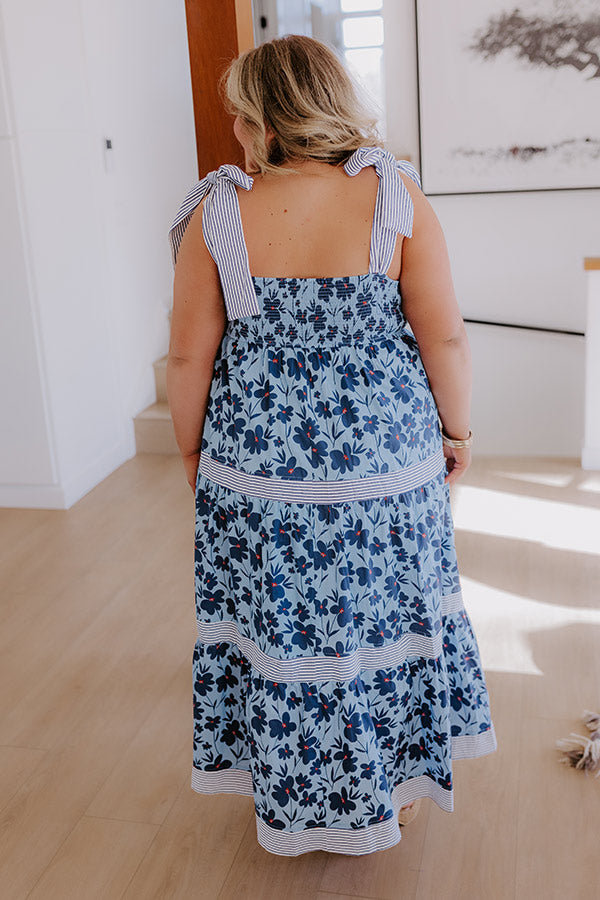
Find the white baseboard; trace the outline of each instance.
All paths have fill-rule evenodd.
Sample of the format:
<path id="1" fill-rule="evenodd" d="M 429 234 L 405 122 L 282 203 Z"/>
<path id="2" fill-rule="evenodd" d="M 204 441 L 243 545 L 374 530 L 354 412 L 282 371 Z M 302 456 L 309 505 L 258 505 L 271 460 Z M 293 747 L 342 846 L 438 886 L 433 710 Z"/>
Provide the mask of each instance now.
<path id="1" fill-rule="evenodd" d="M 79 475 L 67 482 L 64 486 L 65 509 L 69 508 L 107 477 L 121 465 L 136 454 L 135 440 L 132 434 L 128 434 L 116 445 L 92 463 Z"/>
<path id="2" fill-rule="evenodd" d="M 600 447 L 584 447 L 582 451 L 581 462 L 582 468 L 585 470 L 600 470 Z"/>
<path id="3" fill-rule="evenodd" d="M 12 485 L 2 484 L 0 488 L 0 508 L 26 508 L 49 509 L 65 509 L 64 490 L 58 485 L 32 485 L 22 484 Z"/>
<path id="4" fill-rule="evenodd" d="M 132 429 L 118 444 L 104 453 L 84 469 L 81 473 L 64 484 L 48 485 L 0 485 L 0 507 L 15 508 L 68 509 L 136 453 L 135 442 Z"/>

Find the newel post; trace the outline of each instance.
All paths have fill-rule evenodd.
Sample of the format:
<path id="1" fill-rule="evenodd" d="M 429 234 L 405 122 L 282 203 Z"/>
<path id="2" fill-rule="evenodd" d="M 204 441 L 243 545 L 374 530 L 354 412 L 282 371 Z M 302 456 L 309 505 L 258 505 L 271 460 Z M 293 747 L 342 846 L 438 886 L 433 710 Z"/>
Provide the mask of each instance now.
<path id="1" fill-rule="evenodd" d="M 254 46 L 252 0 L 185 0 L 198 163 L 199 177 L 225 163 L 244 165 L 243 152 L 233 133 L 233 121 L 224 108 L 218 89 L 219 78 L 228 63 L 240 53 Z"/>

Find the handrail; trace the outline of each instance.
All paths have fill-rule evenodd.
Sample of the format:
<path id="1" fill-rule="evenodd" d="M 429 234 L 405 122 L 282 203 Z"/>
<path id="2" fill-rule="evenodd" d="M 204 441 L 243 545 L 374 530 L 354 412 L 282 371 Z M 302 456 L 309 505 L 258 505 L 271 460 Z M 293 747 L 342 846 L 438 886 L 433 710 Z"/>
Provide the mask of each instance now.
<path id="1" fill-rule="evenodd" d="M 585 332 L 541 326 L 494 321 L 469 318 L 464 318 L 464 322 L 470 324 L 475 324 L 533 331 L 547 333 L 552 333 L 573 336 L 585 337 Z M 600 257 L 586 257 L 584 260 L 584 270 L 589 271 L 600 270 Z"/>
<path id="2" fill-rule="evenodd" d="M 475 324 L 525 330 L 574 336 L 585 336 L 584 332 L 540 326 L 493 321 L 468 318 L 464 318 L 463 321 L 470 324 Z"/>

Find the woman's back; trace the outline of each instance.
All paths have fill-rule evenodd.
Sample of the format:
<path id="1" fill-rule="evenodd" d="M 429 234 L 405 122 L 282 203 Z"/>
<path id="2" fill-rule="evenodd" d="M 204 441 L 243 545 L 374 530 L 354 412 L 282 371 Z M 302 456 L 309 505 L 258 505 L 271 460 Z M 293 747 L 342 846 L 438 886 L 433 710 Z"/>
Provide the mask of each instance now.
<path id="1" fill-rule="evenodd" d="M 355 177 L 350 177 L 343 168 L 329 166 L 325 163 L 309 162 L 302 165 L 298 174 L 255 176 L 252 191 L 238 190 L 238 196 L 250 270 L 253 276 L 275 277 L 340 277 L 367 273 L 369 269 L 369 255 L 372 229 L 379 179 L 372 166 L 363 167 Z M 402 238 L 400 234 L 387 276 L 395 280 L 399 278 Z"/>
<path id="2" fill-rule="evenodd" d="M 191 254 L 204 239 L 219 270 L 228 318 L 204 423 L 200 469 L 226 485 L 239 478 L 260 495 L 262 491 L 346 497 L 419 486 L 426 475 L 441 472 L 444 466 L 440 435 L 423 365 L 403 315 L 397 281 L 386 273 L 399 266 L 402 236 L 412 234 L 413 206 L 398 168 L 419 179 L 410 164 L 377 147 L 362 147 L 353 152 L 341 168 L 311 162 L 299 172 L 252 179 L 236 167 L 224 166 L 203 181 L 209 194 L 202 212 L 202 234 L 196 224 Z M 402 437 L 395 437 L 402 414 L 408 416 Z M 353 484 L 319 486 L 338 477 Z M 376 485 L 357 483 L 363 478 L 376 478 Z M 181 209 L 190 217 L 187 200 Z M 265 486 L 265 475 L 276 480 Z"/>

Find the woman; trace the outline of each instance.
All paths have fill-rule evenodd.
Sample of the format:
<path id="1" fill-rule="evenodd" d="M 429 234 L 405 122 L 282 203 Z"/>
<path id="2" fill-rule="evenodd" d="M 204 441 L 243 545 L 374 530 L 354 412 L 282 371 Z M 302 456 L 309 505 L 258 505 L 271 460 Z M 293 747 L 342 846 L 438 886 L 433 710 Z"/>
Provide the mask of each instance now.
<path id="1" fill-rule="evenodd" d="M 271 852 L 292 856 L 315 849 L 358 855 L 389 847 L 400 841 L 398 813 L 423 796 L 452 812 L 452 759 L 491 753 L 497 746 L 476 638 L 461 599 L 447 487 L 465 473 L 470 461 L 470 359 L 465 331 L 454 294 L 444 237 L 412 166 L 383 151 L 343 67 L 331 49 L 312 39 L 294 35 L 266 43 L 233 60 L 224 85 L 248 171 L 227 164 L 198 183 L 185 200 L 170 232 L 176 268 L 167 379 L 175 432 L 196 506 L 195 578 L 198 638 L 193 655 L 195 728 L 192 787 L 199 792 L 235 792 L 255 797 L 258 841 Z"/>

